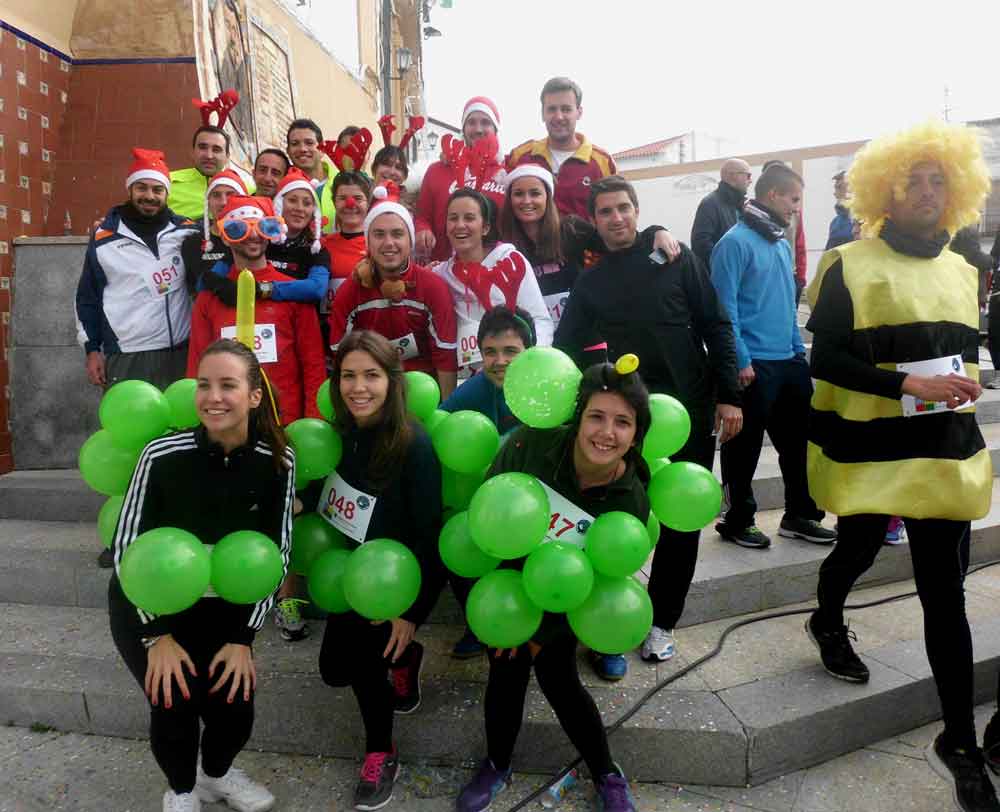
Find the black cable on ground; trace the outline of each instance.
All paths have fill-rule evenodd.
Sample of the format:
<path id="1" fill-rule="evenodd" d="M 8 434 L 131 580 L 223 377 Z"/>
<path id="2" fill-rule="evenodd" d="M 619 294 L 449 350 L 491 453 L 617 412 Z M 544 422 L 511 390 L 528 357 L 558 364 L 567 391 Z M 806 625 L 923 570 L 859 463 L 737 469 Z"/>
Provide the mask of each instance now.
<path id="1" fill-rule="evenodd" d="M 760 622 L 796 615 L 811 614 L 817 607 L 810 607 L 801 609 L 780 611 L 738 621 L 728 626 L 722 633 L 714 648 L 706 654 L 665 678 L 651 688 L 613 723 L 605 728 L 609 737 L 632 717 L 654 696 L 665 687 L 692 672 L 720 654 L 728 637 L 738 629 Z M 559 781 L 567 774 L 582 763 L 582 757 L 578 756 L 551 779 L 539 787 L 507 811 L 517 812 L 539 798 L 551 787 Z M 912 591 L 864 603 L 844 605 L 845 610 L 857 610 L 870 608 L 915 597 L 918 592 Z M 967 570 L 966 577 L 986 568 L 1000 564 L 1000 560 L 994 560 L 977 565 Z"/>

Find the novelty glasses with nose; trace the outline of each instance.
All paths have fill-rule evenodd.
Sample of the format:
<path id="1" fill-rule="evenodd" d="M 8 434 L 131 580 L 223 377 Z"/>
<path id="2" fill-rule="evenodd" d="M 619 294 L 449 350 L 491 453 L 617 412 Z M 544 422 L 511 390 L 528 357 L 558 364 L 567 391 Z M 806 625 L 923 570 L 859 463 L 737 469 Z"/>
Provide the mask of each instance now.
<path id="1" fill-rule="evenodd" d="M 283 218 L 279 216 L 266 216 L 261 218 L 251 217 L 221 219 L 217 220 L 217 227 L 228 243 L 239 243 L 247 240 L 254 232 L 261 237 L 272 242 L 279 242 L 287 230 Z"/>

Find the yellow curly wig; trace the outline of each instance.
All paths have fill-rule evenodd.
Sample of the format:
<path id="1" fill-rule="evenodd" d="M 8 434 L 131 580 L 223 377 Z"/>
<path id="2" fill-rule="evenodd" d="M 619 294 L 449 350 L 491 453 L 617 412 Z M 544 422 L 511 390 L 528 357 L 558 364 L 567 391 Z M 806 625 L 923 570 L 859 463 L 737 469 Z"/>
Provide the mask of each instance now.
<path id="1" fill-rule="evenodd" d="M 877 236 L 886 218 L 890 200 L 904 200 L 909 174 L 913 166 L 921 162 L 932 161 L 939 164 L 948 180 L 948 200 L 939 226 L 953 235 L 959 229 L 978 221 L 982 207 L 992 185 L 991 176 L 984 160 L 978 131 L 970 127 L 930 121 L 906 131 L 874 139 L 859 151 L 848 173 L 848 181 L 852 194 L 850 209 L 854 217 L 864 222 L 863 233 L 866 237 Z"/>

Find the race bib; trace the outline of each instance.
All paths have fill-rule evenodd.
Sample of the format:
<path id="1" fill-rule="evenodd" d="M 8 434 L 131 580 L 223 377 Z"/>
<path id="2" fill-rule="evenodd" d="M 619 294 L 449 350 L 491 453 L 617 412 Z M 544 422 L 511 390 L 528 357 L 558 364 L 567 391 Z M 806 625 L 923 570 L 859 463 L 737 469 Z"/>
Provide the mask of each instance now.
<path id="1" fill-rule="evenodd" d="M 461 369 L 481 364 L 482 358 L 477 337 L 479 326 L 479 322 L 460 321 L 458 325 L 457 340 L 458 365 Z"/>
<path id="2" fill-rule="evenodd" d="M 319 500 L 318 511 L 328 522 L 345 535 L 361 545 L 365 542 L 366 537 L 376 501 L 376 497 L 358 490 L 346 482 L 335 470 L 326 480 Z"/>
<path id="3" fill-rule="evenodd" d="M 275 324 L 256 324 L 254 328 L 254 353 L 260 363 L 276 363 L 278 359 Z M 236 326 L 230 326 L 221 328 L 221 338 L 236 340 Z"/>
<path id="4" fill-rule="evenodd" d="M 549 499 L 550 509 L 550 525 L 543 542 L 559 541 L 583 548 L 585 534 L 593 522 L 594 518 L 543 482 L 540 482 Z"/>
<path id="5" fill-rule="evenodd" d="M 404 361 L 416 358 L 419 354 L 417 343 L 415 337 L 412 332 L 405 336 L 398 338 L 389 340 L 389 343 L 393 345 L 399 355 L 400 359 Z"/>
<path id="6" fill-rule="evenodd" d="M 897 363 L 897 371 L 924 376 L 946 376 L 950 374 L 966 375 L 965 367 L 960 355 L 957 355 L 924 361 L 903 363 Z M 943 401 L 935 402 L 924 401 L 911 395 L 904 394 L 901 398 L 903 416 L 921 416 L 931 414 L 937 414 L 960 410 L 971 405 L 971 401 L 967 400 L 952 410 L 948 410 L 947 403 Z"/>
<path id="7" fill-rule="evenodd" d="M 184 269 L 177 257 L 172 264 L 160 267 L 155 270 L 145 272 L 144 281 L 154 298 L 159 298 L 183 287 L 183 281 Z"/>
<path id="8" fill-rule="evenodd" d="M 558 326 L 560 320 L 569 297 L 569 291 L 565 291 L 544 296 L 544 301 L 555 326 Z"/>

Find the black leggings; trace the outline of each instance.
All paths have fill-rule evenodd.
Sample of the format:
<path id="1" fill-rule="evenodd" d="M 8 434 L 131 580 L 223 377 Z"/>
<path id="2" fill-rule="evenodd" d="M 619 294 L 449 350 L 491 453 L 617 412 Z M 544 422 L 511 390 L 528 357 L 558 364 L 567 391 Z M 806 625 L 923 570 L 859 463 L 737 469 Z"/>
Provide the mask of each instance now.
<path id="1" fill-rule="evenodd" d="M 509 768 L 514 747 L 522 722 L 524 705 L 532 664 L 540 687 L 572 744 L 582 756 L 595 780 L 615 771 L 601 717 L 593 698 L 581 683 L 577 668 L 575 636 L 561 634 L 541 648 L 533 663 L 527 646 L 520 647 L 515 658 L 509 658 L 506 650 L 500 658 L 492 649 L 489 656 L 490 670 L 484 705 L 488 755 L 494 766 L 501 770 Z"/>
<path id="2" fill-rule="evenodd" d="M 973 653 L 971 635 L 965 610 L 964 577 L 968 562 L 969 523 L 937 519 L 904 519 L 908 536 L 917 592 L 924 612 L 925 647 L 940 699 L 947 739 L 955 747 L 975 747 Z M 817 623 L 822 629 L 843 626 L 843 608 L 852 585 L 873 563 L 882 546 L 890 516 L 863 514 L 839 517 L 838 543 L 820 567 L 818 591 L 819 611 Z"/>
<path id="3" fill-rule="evenodd" d="M 366 752 L 390 752 L 393 746 L 394 691 L 389 680 L 390 660 L 382 655 L 391 635 L 391 623 L 375 624 L 353 612 L 328 615 L 319 658 L 319 669 L 324 682 L 335 687 L 351 687 L 357 699 L 366 733 Z M 410 654 L 411 646 L 396 665 L 403 665 Z"/>
<path id="4" fill-rule="evenodd" d="M 161 696 L 156 706 L 150 705 L 150 742 L 153 755 L 165 775 L 172 790 L 178 793 L 191 792 L 195 785 L 200 742 L 201 763 L 206 774 L 213 777 L 224 776 L 250 737 L 254 718 L 254 698 L 244 702 L 241 690 L 231 704 L 227 702 L 229 683 L 213 695 L 207 692 L 214 683 L 208 676 L 209 664 L 220 648 L 227 643 L 225 631 L 220 629 L 215 609 L 220 599 L 204 599 L 178 617 L 178 627 L 172 634 L 177 643 L 185 649 L 195 666 L 197 676 L 191 676 L 185 667 L 185 678 L 191 694 L 191 700 L 184 700 L 175 679 L 172 691 L 173 707 L 165 709 Z M 147 667 L 147 653 L 141 641 L 141 630 L 135 610 L 122 593 L 116 577 L 112 577 L 109 589 L 110 624 L 114 642 L 126 665 L 142 688 Z"/>

